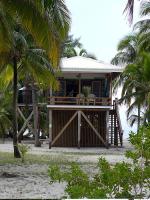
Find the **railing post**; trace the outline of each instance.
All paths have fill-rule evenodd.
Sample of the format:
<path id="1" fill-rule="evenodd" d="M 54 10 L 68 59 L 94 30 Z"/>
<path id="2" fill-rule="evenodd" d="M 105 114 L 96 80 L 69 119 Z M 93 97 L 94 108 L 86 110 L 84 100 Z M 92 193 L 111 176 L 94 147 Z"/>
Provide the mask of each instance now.
<path id="1" fill-rule="evenodd" d="M 109 111 L 107 109 L 106 114 L 106 139 L 107 149 L 109 146 Z"/>
<path id="2" fill-rule="evenodd" d="M 78 111 L 78 147 L 80 150 L 80 146 L 81 134 L 81 111 Z"/>

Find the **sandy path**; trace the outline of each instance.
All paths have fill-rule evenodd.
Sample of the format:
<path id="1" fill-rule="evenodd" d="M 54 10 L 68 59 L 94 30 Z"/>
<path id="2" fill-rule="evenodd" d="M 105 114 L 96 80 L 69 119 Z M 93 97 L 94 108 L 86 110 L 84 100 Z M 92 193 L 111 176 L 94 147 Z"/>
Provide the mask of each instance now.
<path id="1" fill-rule="evenodd" d="M 59 148 L 53 147 L 52 149 L 48 149 L 48 144 L 43 144 L 42 147 L 34 147 L 34 145 L 32 144 L 28 144 L 30 147 L 30 151 L 28 152 L 32 154 L 43 155 L 59 156 L 63 155 L 63 157 L 69 161 L 76 161 L 82 163 L 97 163 L 99 157 L 102 156 L 111 163 L 113 164 L 120 161 L 127 161 L 127 160 L 124 155 L 125 151 L 132 148 L 126 140 L 125 147 L 123 148 L 108 148 L 110 149 L 102 148 L 83 148 L 79 149 L 75 148 Z M 13 147 L 11 142 L 7 142 L 3 144 L 0 144 L 0 151 L 3 152 L 13 152 Z"/>

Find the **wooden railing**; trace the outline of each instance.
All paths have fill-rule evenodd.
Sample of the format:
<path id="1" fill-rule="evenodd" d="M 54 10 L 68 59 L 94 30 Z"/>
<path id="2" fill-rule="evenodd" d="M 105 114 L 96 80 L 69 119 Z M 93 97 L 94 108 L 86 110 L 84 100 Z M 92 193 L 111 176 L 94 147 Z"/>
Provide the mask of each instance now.
<path id="1" fill-rule="evenodd" d="M 52 105 L 56 105 L 54 104 L 59 105 L 95 105 L 110 106 L 111 104 L 111 98 L 99 97 L 90 98 L 84 97 L 86 98 L 76 97 L 65 97 L 55 96 L 51 96 L 53 97 L 49 97 L 49 103 Z"/>

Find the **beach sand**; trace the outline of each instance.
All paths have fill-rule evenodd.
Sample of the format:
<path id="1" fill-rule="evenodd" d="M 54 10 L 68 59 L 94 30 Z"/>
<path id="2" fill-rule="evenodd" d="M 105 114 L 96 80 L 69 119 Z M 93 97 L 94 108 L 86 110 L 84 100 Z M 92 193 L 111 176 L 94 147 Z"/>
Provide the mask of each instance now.
<path id="1" fill-rule="evenodd" d="M 65 183 L 54 183 L 50 185 L 49 182 L 50 180 L 47 174 L 48 169 L 49 165 L 47 164 L 17 164 L 19 165 L 11 164 L 5 164 L 0 164 L 0 199 L 48 199 L 46 198 L 55 199 L 62 198 L 64 194 Z M 96 164 L 100 156 L 102 156 L 112 164 L 123 161 L 124 160 L 130 162 L 130 160 L 125 159 L 124 152 L 127 150 L 132 148 L 126 140 L 123 148 L 111 148 L 107 149 L 105 148 L 83 148 L 79 149 L 75 148 L 56 148 L 48 149 L 48 144 L 43 144 L 42 147 L 34 147 L 33 144 L 30 144 L 30 150 L 29 154 L 42 155 L 49 155 L 53 157 L 58 157 L 58 159 L 62 157 L 68 161 L 76 161 L 81 164 L 83 168 L 91 175 L 96 169 Z M 12 142 L 7 141 L 3 144 L 0 144 L 0 152 L 13 152 Z M 5 174 L 6 173 L 14 175 L 14 177 L 6 177 Z"/>

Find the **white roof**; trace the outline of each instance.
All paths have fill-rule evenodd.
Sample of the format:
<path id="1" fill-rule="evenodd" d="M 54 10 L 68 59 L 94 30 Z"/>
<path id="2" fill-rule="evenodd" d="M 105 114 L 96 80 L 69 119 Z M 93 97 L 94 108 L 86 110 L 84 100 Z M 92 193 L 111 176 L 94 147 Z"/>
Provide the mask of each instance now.
<path id="1" fill-rule="evenodd" d="M 81 72 L 94 73 L 106 73 L 117 72 L 121 72 L 123 71 L 123 67 L 117 66 L 111 64 L 105 63 L 101 61 L 95 60 L 91 58 L 88 58 L 80 56 L 74 56 L 76 57 L 66 58 L 62 58 L 60 63 L 60 67 L 62 72 L 78 72 L 83 73 Z"/>

